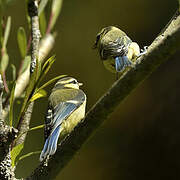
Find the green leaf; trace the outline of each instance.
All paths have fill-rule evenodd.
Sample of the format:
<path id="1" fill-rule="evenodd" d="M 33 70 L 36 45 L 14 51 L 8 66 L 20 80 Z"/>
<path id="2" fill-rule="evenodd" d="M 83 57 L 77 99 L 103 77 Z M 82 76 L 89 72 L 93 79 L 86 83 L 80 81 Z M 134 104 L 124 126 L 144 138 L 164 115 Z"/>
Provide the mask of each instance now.
<path id="1" fill-rule="evenodd" d="M 24 155 L 20 157 L 18 161 L 20 161 L 25 158 L 29 157 L 33 155 L 40 154 L 42 152 L 40 151 L 34 151 L 36 152 L 31 152 Z"/>
<path id="2" fill-rule="evenodd" d="M 13 124 L 13 109 L 14 99 L 14 95 L 16 83 L 14 81 L 13 87 L 11 91 L 10 98 L 10 104 L 9 117 L 9 122 L 11 128 Z"/>
<path id="3" fill-rule="evenodd" d="M 35 93 L 30 100 L 32 102 L 40 98 L 45 97 L 47 96 L 47 92 L 43 89 L 41 89 Z"/>
<path id="4" fill-rule="evenodd" d="M 12 72 L 12 78 L 14 82 L 16 79 L 16 68 L 14 64 L 11 64 Z"/>
<path id="5" fill-rule="evenodd" d="M 2 48 L 5 49 L 7 44 L 8 39 L 11 27 L 11 17 L 9 16 L 7 20 L 7 22 L 4 35 L 3 43 Z"/>
<path id="6" fill-rule="evenodd" d="M 40 83 L 48 72 L 55 61 L 56 59 L 55 60 L 55 55 L 53 56 L 51 56 L 44 64 L 42 68 L 42 69 L 39 79 L 38 79 L 36 87 L 38 87 Z"/>
<path id="7" fill-rule="evenodd" d="M 52 15 L 51 28 L 50 29 L 52 30 L 60 13 L 61 12 L 63 0 L 53 0 L 52 5 L 52 13 L 51 11 Z"/>
<path id="8" fill-rule="evenodd" d="M 18 44 L 20 51 L 22 59 L 24 59 L 26 55 L 27 45 L 27 40 L 25 31 L 23 27 L 19 27 L 17 34 L 17 38 Z"/>
<path id="9" fill-rule="evenodd" d="M 50 57 L 44 64 L 42 68 L 43 73 L 44 72 L 48 69 L 49 71 L 50 67 L 49 66 L 53 64 L 55 60 L 55 57 L 57 56 L 54 55 Z"/>
<path id="10" fill-rule="evenodd" d="M 24 143 L 20 144 L 19 144 L 12 149 L 11 153 L 12 167 L 14 167 L 15 166 L 17 161 L 18 161 L 17 157 L 20 153 L 22 150 L 24 146 Z"/>
<path id="11" fill-rule="evenodd" d="M 29 67 L 31 60 L 31 56 L 25 56 L 25 59 L 24 59 L 22 67 L 20 73 L 21 74 Z"/>
<path id="12" fill-rule="evenodd" d="M 46 24 L 46 19 L 44 11 L 43 11 L 40 16 L 39 18 L 40 24 L 40 29 L 42 36 L 44 36 L 46 32 L 47 22 Z"/>
<path id="13" fill-rule="evenodd" d="M 66 75 L 62 75 L 58 76 L 50 80 L 43 85 L 39 88 L 36 90 L 39 91 L 42 89 L 43 89 L 49 85 L 53 83 L 57 80 L 61 78 L 68 76 Z"/>
<path id="14" fill-rule="evenodd" d="M 0 64 L 1 71 L 4 72 L 6 71 L 9 61 L 9 57 L 7 53 L 5 52 L 7 51 L 5 51 L 2 57 Z"/>
<path id="15" fill-rule="evenodd" d="M 44 123 L 43 125 L 36 126 L 32 128 L 31 128 L 27 131 L 32 131 L 43 128 L 44 127 Z"/>
<path id="16" fill-rule="evenodd" d="M 48 0 L 41 0 L 40 5 L 39 3 L 38 16 L 42 15 L 41 14 L 44 10 L 44 9 L 46 6 L 48 2 Z"/>

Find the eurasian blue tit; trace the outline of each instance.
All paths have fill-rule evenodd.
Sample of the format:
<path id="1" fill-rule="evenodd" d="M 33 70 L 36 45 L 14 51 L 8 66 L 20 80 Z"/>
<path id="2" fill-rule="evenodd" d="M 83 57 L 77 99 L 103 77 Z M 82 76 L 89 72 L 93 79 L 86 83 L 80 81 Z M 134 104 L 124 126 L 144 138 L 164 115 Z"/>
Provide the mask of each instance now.
<path id="1" fill-rule="evenodd" d="M 40 155 L 40 161 L 47 159 L 56 152 L 57 147 L 58 139 L 63 140 L 85 116 L 86 98 L 86 96 L 84 92 L 78 87 L 82 85 L 83 84 L 78 82 L 75 78 L 70 77 L 67 77 L 60 79 L 55 85 L 49 97 L 49 101 L 46 118 L 45 119 L 45 132 L 44 130 L 45 142 L 44 147 Z"/>
<path id="2" fill-rule="evenodd" d="M 137 58 L 142 55 L 146 53 L 146 50 L 147 46 L 141 53 L 139 46 L 136 42 L 132 42 L 132 41 L 123 31 L 118 28 L 113 26 L 103 28 L 96 36 L 96 41 L 93 48 L 97 48 L 104 65 L 109 71 L 113 73 L 122 72 L 127 67 L 133 66 Z"/>

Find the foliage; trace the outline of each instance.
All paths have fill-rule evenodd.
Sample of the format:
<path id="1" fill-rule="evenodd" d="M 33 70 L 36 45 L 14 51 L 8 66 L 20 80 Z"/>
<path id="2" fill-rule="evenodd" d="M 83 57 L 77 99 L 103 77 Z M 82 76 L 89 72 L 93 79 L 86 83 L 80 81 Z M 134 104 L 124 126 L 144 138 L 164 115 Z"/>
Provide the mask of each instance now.
<path id="1" fill-rule="evenodd" d="M 15 97 L 17 87 L 19 86 L 19 80 L 24 73 L 29 71 L 30 68 L 31 56 L 29 53 L 31 42 L 31 36 L 28 37 L 26 32 L 25 27 L 18 27 L 17 32 L 17 44 L 19 48 L 20 54 L 21 59 L 19 69 L 13 63 L 12 65 L 10 57 L 14 54 L 9 55 L 7 47 L 8 41 L 10 35 L 11 29 L 11 18 L 10 16 L 6 18 L 4 15 L 5 10 L 7 9 L 9 4 L 15 0 L 0 0 L 0 61 L 0 72 L 3 77 L 4 86 L 10 89 L 10 92 L 7 91 L 3 94 L 5 101 L 3 102 L 5 106 L 9 104 L 8 114 L 9 113 L 8 119 L 10 127 L 14 127 L 16 121 L 19 124 L 23 117 L 30 103 L 40 98 L 46 97 L 47 93 L 44 88 L 55 81 L 64 76 L 58 76 L 41 85 L 42 81 L 52 67 L 52 66 L 55 61 L 55 56 L 50 57 L 43 65 L 43 60 L 38 60 L 37 56 L 36 66 L 34 71 L 31 75 L 27 87 L 22 90 L 22 94 L 26 94 L 23 98 L 21 108 L 17 119 L 15 122 L 14 109 L 13 108 L 16 96 Z M 55 0 L 51 1 L 45 0 L 41 0 L 39 6 L 39 17 L 40 29 L 43 40 L 47 33 L 51 33 L 52 29 L 55 24 L 61 10 L 62 4 L 62 0 Z M 35 152 L 31 152 L 23 156 L 19 156 L 22 151 L 24 147 L 24 142 L 12 148 L 11 152 L 12 166 L 15 167 L 19 159 L 23 159 L 32 155 L 37 153 Z M 51 10 L 51 14 L 47 22 L 47 12 L 46 7 L 48 3 L 52 6 Z M 10 66 L 12 77 L 6 80 L 6 71 Z M 44 127 L 44 125 L 40 125 L 29 129 L 28 132 L 33 131 Z M 27 20 L 29 25 L 29 29 L 31 30 L 30 19 L 28 15 L 28 11 L 26 11 Z M 26 131 L 18 135 L 18 136 L 13 143 L 15 143 L 23 134 L 28 133 Z M 27 10 L 28 0 L 25 1 L 26 10 Z M 28 82 L 28 72 L 26 76 Z M 9 62 L 10 64 L 8 68 L 8 66 Z"/>
<path id="2" fill-rule="evenodd" d="M 17 34 L 18 45 L 19 47 L 22 59 L 24 59 L 26 55 L 27 45 L 27 40 L 25 31 L 23 27 L 19 27 Z"/>
<path id="3" fill-rule="evenodd" d="M 15 163 L 19 160 L 17 158 L 20 153 L 22 150 L 24 146 L 24 143 L 20 144 L 13 148 L 11 152 L 12 166 L 13 167 L 17 164 Z"/>

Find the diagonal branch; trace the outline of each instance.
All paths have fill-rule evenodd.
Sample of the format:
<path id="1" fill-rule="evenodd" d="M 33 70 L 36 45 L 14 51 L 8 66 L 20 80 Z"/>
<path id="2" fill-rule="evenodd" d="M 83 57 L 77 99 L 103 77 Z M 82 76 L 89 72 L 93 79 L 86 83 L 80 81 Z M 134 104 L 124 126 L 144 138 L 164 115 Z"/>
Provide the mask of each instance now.
<path id="1" fill-rule="evenodd" d="M 40 180 L 51 179 L 55 178 L 57 175 L 63 168 L 72 158 L 75 154 L 93 133 L 108 117 L 116 108 L 131 92 L 134 89 L 154 71 L 160 64 L 164 62 L 176 52 L 180 49 L 180 16 L 179 12 L 177 12 L 162 32 L 154 41 L 149 48 L 147 54 L 140 58 L 135 68 L 129 69 L 119 80 L 115 82 L 105 95 L 100 98 L 99 100 L 91 109 L 87 114 L 85 118 L 70 134 L 58 147 L 56 154 L 50 159 L 48 166 L 44 167 L 41 163 L 27 179 L 36 179 Z"/>

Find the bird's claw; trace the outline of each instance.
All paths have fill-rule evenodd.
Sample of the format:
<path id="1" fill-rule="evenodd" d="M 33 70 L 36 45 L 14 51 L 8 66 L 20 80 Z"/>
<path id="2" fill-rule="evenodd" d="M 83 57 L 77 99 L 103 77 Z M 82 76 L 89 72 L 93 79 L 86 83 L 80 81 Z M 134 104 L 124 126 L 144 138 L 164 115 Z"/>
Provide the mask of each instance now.
<path id="1" fill-rule="evenodd" d="M 148 46 L 144 46 L 144 48 L 140 50 L 142 52 L 137 56 L 139 57 L 147 53 Z"/>

